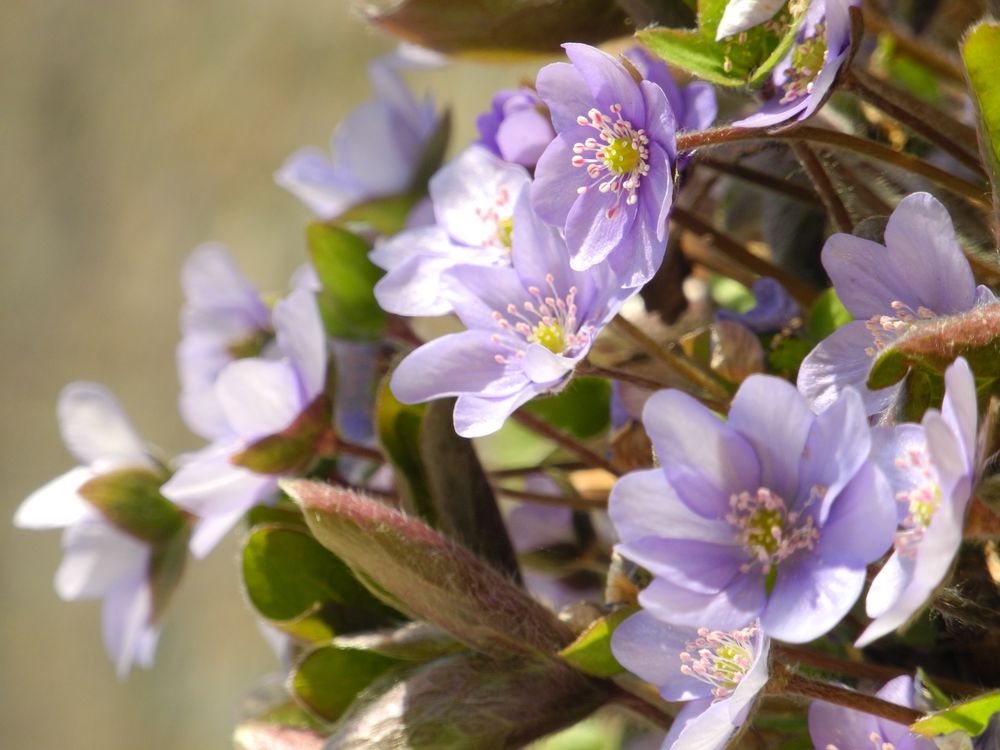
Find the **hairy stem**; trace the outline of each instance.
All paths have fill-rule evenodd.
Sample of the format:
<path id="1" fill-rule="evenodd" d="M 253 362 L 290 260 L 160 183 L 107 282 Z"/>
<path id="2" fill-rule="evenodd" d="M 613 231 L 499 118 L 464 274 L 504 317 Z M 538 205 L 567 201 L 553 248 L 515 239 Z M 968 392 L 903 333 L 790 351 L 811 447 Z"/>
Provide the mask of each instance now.
<path id="1" fill-rule="evenodd" d="M 607 510 L 607 498 L 601 499 L 590 499 L 578 496 L 562 495 L 550 495 L 500 486 L 495 486 L 496 493 L 512 498 L 542 504 L 568 507 L 582 512 L 597 511 Z"/>
<path id="2" fill-rule="evenodd" d="M 822 207 L 823 203 L 819 196 L 787 180 L 768 173 L 747 167 L 740 163 L 721 160 L 699 154 L 697 158 L 697 164 L 701 165 L 752 184 L 760 186 L 789 198 L 814 207 Z"/>
<path id="3" fill-rule="evenodd" d="M 804 142 L 792 142 L 791 148 L 809 177 L 839 231 L 848 233 L 852 231 L 854 223 L 845 205 L 838 194 L 836 189 L 821 161 L 809 145 Z"/>
<path id="4" fill-rule="evenodd" d="M 842 706 L 880 717 L 889 721 L 909 726 L 924 716 L 919 711 L 886 701 L 857 691 L 805 677 L 778 665 L 774 675 L 774 691 L 793 694 Z"/>
<path id="5" fill-rule="evenodd" d="M 655 380 L 621 370 L 597 365 L 585 359 L 576 367 L 576 373 L 580 375 L 603 377 L 616 380 L 650 390 L 657 390 L 670 387 L 669 385 Z"/>

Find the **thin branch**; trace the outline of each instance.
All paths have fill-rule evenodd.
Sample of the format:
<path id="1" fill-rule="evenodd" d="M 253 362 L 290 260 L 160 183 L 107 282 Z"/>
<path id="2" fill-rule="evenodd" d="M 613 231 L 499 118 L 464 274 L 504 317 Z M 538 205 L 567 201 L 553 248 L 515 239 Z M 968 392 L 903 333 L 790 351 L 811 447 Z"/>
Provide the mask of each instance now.
<path id="1" fill-rule="evenodd" d="M 385 459 L 381 451 L 377 449 L 343 440 L 337 436 L 334 446 L 335 452 L 340 454 L 349 455 L 379 463 L 383 463 Z"/>
<path id="2" fill-rule="evenodd" d="M 564 471 L 573 471 L 588 468 L 588 464 L 578 461 L 558 461 L 536 465 L 496 470 L 489 473 L 493 479 L 499 479 L 519 477 L 535 474 L 549 470 Z"/>
<path id="3" fill-rule="evenodd" d="M 974 130 L 924 102 L 860 70 L 852 68 L 845 71 L 841 79 L 844 88 L 877 108 L 953 157 L 964 166 L 980 176 L 986 176 L 978 156 L 966 148 L 965 144 L 977 144 L 977 137 Z"/>
<path id="4" fill-rule="evenodd" d="M 846 688 L 808 678 L 790 671 L 779 665 L 775 665 L 774 684 L 770 689 L 777 692 L 794 694 L 839 705 L 883 718 L 889 721 L 909 726 L 923 717 L 922 713 L 913 709 L 883 700 L 879 698 Z"/>
<path id="5" fill-rule="evenodd" d="M 702 155 L 698 155 L 697 164 L 701 165 L 752 184 L 760 186 L 789 198 L 814 207 L 822 207 L 823 203 L 818 195 L 794 183 L 766 172 L 750 168 L 737 162 L 731 162 Z"/>
<path id="6" fill-rule="evenodd" d="M 495 490 L 500 494 L 512 498 L 542 504 L 568 507 L 582 512 L 597 511 L 607 510 L 607 498 L 601 499 L 590 499 L 578 496 L 562 495 L 550 495 L 496 485 Z"/>
<path id="7" fill-rule="evenodd" d="M 658 390 L 671 387 L 671 385 L 621 370 L 597 365 L 588 360 L 583 360 L 576 368 L 576 373 L 580 375 L 603 377 L 616 380 L 650 390 Z"/>
<path id="8" fill-rule="evenodd" d="M 591 467 L 602 469 L 618 476 L 622 473 L 607 460 L 585 446 L 574 438 L 556 429 L 543 420 L 522 409 L 514 413 L 513 418 L 529 429 L 548 439 L 576 455 Z"/>
<path id="9" fill-rule="evenodd" d="M 802 304 L 807 307 L 812 303 L 819 294 L 819 290 L 783 269 L 753 254 L 741 243 L 715 227 L 709 222 L 684 208 L 675 205 L 671 212 L 671 218 L 680 226 L 697 234 L 709 236 L 716 247 L 732 259 L 758 274 L 775 278 Z"/>
<path id="10" fill-rule="evenodd" d="M 820 160 L 810 146 L 803 142 L 793 142 L 791 148 L 812 182 L 817 192 L 839 231 L 850 233 L 853 229 L 854 223 L 848 211 Z"/>

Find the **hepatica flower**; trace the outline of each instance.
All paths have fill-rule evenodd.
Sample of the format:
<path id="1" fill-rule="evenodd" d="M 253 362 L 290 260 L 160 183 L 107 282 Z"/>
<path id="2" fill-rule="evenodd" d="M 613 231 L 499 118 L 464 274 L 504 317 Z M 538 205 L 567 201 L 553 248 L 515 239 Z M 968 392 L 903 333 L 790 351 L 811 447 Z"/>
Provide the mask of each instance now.
<path id="1" fill-rule="evenodd" d="M 565 44 L 571 64 L 555 63 L 542 68 L 537 77 L 537 92 L 550 111 L 557 135 L 538 161 L 532 193 L 534 207 L 544 221 L 564 229 L 573 269 L 585 270 L 607 259 L 628 288 L 641 286 L 657 271 L 665 252 L 668 214 L 672 201 L 676 122 L 664 90 L 650 80 L 636 81 L 621 62 L 601 51 L 583 44 Z"/>
<path id="2" fill-rule="evenodd" d="M 817 410 L 825 409 L 847 385 L 855 388 L 862 394 L 868 415 L 883 412 L 900 389 L 899 385 L 871 392 L 865 385 L 876 357 L 902 335 L 941 316 L 960 314 L 997 300 L 987 287 L 976 285 L 970 267 L 959 244 L 946 209 L 928 193 L 916 193 L 904 198 L 890 216 L 885 232 L 885 246 L 853 235 L 835 234 L 828 239 L 822 251 L 822 261 L 844 305 L 857 320 L 844 325 L 817 346 L 803 361 L 798 378 L 798 387 Z"/>
<path id="3" fill-rule="evenodd" d="M 815 701 L 810 704 L 808 719 L 810 737 L 818 750 L 858 750 L 871 748 L 871 750 L 933 750 L 937 747 L 932 740 L 910 732 L 907 726 L 888 721 L 870 714 L 821 701 Z M 912 677 L 904 675 L 887 682 L 875 696 L 885 701 L 910 708 L 914 708 L 914 686 Z"/>
<path id="4" fill-rule="evenodd" d="M 289 157 L 275 175 L 276 182 L 294 194 L 323 220 L 333 218 L 355 205 L 371 198 L 401 194 L 410 190 L 426 146 L 437 125 L 433 102 L 429 99 L 417 100 L 400 77 L 398 69 L 412 62 L 394 54 L 375 60 L 369 67 L 369 76 L 377 96 L 350 113 L 334 132 L 331 144 L 332 157 L 320 149 L 312 147 L 303 148 Z"/>
<path id="5" fill-rule="evenodd" d="M 601 327 L 614 316 L 624 300 L 618 280 L 606 265 L 583 273 L 570 267 L 567 250 L 557 230 L 540 222 L 533 212 L 525 189 L 515 204 L 510 268 L 459 265 L 445 272 L 447 295 L 454 311 L 468 330 L 446 335 L 420 346 L 401 362 L 391 380 L 392 392 L 405 404 L 452 396 L 458 397 L 454 413 L 456 431 L 467 438 L 495 432 L 515 409 L 536 395 L 561 390 L 578 362 L 585 356 Z"/>
<path id="6" fill-rule="evenodd" d="M 480 136 L 478 144 L 504 160 L 533 170 L 541 154 L 555 136 L 547 111 L 534 89 L 523 87 L 516 90 L 502 90 L 494 96 L 490 110 L 477 117 L 476 123 Z"/>
<path id="7" fill-rule="evenodd" d="M 841 67 L 847 59 L 851 45 L 849 7 L 860 5 L 860 0 L 811 0 L 791 51 L 785 59 L 775 67 L 771 75 L 771 83 L 775 95 L 755 113 L 732 124 L 748 128 L 769 127 L 788 121 L 801 121 L 811 116 L 824 101 L 831 89 Z"/>
<path id="8" fill-rule="evenodd" d="M 716 319 L 738 322 L 758 334 L 763 334 L 780 332 L 802 316 L 800 307 L 779 282 L 769 277 L 761 277 L 752 284 L 752 292 L 755 299 L 755 306 L 743 313 L 728 309 L 721 309 L 716 312 Z"/>
<path id="9" fill-rule="evenodd" d="M 744 381 L 735 397 L 726 423 L 680 390 L 659 391 L 650 398 L 643 410 L 643 421 L 663 468 L 628 473 L 617 482 L 610 496 L 609 513 L 621 540 L 617 551 L 653 573 L 653 581 L 639 596 L 640 605 L 662 621 L 696 627 L 706 623 L 721 629 L 741 629 L 758 618 L 765 634 L 785 641 L 806 642 L 830 630 L 857 600 L 865 581 L 865 565 L 881 556 L 891 543 L 895 527 L 895 504 L 881 471 L 869 460 L 870 432 L 858 394 L 848 390 L 831 408 L 816 417 L 803 398 L 786 380 L 755 374 Z"/>
<path id="10" fill-rule="evenodd" d="M 662 750 L 722 750 L 746 719 L 756 697 L 766 684 L 769 640 L 756 623 L 731 631 L 684 627 L 664 623 L 647 611 L 640 611 L 622 622 L 612 635 L 611 645 L 614 656 L 625 668 L 658 687 L 664 700 L 687 702 L 676 717 L 662 745 Z"/>
<path id="11" fill-rule="evenodd" d="M 268 351 L 269 358 L 259 357 L 240 359 L 227 365 L 215 381 L 215 394 L 226 422 L 226 429 L 207 448 L 189 456 L 163 488 L 164 496 L 199 517 L 192 534 L 191 550 L 198 557 L 205 556 L 248 509 L 273 495 L 280 473 L 257 473 L 232 461 L 260 439 L 283 432 L 315 405 L 324 388 L 327 363 L 325 336 L 313 293 L 300 288 L 275 305 L 272 318 L 276 345 Z"/>
<path id="12" fill-rule="evenodd" d="M 389 312 L 411 316 L 444 314 L 451 311 L 451 304 L 442 287 L 442 272 L 458 264 L 510 267 L 514 202 L 530 179 L 524 167 L 508 163 L 479 146 L 472 146 L 430 178 L 429 189 L 436 221 L 435 225 L 407 230 L 379 243 L 369 256 L 374 263 L 387 270 L 387 274 L 376 284 L 375 293 L 380 305 Z"/>
<path id="13" fill-rule="evenodd" d="M 895 551 L 873 581 L 866 602 L 867 612 L 874 620 L 859 638 L 857 645 L 863 646 L 904 625 L 919 612 L 945 578 L 962 541 L 964 517 L 973 486 L 976 445 L 977 403 L 974 377 L 966 361 L 960 357 L 945 373 L 946 390 L 941 412 L 931 409 L 926 412 L 921 425 L 903 424 L 891 431 L 886 427 L 881 435 L 890 435 L 876 452 L 896 494 L 900 527 L 895 539 Z"/>
<path id="14" fill-rule="evenodd" d="M 63 440 L 81 465 L 43 486 L 21 503 L 13 522 L 20 528 L 43 529 L 63 528 L 64 557 L 55 577 L 56 592 L 65 600 L 103 598 L 102 618 L 105 649 L 116 665 L 119 676 L 124 678 L 134 662 L 144 667 L 151 667 L 160 629 L 154 618 L 152 588 L 150 582 L 153 548 L 149 541 L 127 532 L 113 523 L 82 494 L 97 479 L 122 470 L 133 470 L 150 476 L 154 485 L 161 481 L 162 468 L 150 455 L 112 393 L 98 384 L 79 382 L 68 385 L 59 397 L 58 414 Z M 183 525 L 180 514 L 167 507 L 163 522 Z M 142 497 L 137 500 L 168 505 L 162 498 Z"/>

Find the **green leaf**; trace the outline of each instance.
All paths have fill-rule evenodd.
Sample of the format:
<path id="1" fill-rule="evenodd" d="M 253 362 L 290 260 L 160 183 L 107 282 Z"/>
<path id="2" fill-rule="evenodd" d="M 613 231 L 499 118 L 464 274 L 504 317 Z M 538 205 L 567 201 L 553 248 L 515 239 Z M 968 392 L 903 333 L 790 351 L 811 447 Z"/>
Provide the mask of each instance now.
<path id="1" fill-rule="evenodd" d="M 956 731 L 962 731 L 974 736 L 982 733 L 992 715 L 1000 711 L 1000 691 L 994 691 L 933 714 L 911 725 L 911 730 L 919 734 L 930 737 L 946 734 Z"/>
<path id="2" fill-rule="evenodd" d="M 631 33 L 626 14 L 614 0 L 447 0 L 370 0 L 359 6 L 369 20 L 384 30 L 405 40 L 452 55 L 462 55 L 495 61 L 532 54 L 558 54 L 562 43 L 569 40 L 593 44 Z"/>
<path id="3" fill-rule="evenodd" d="M 351 704 L 360 692 L 367 688 L 373 681 L 388 671 L 401 665 L 400 661 L 371 651 L 328 645 L 316 648 L 306 653 L 293 668 L 289 680 L 290 690 L 302 706 L 323 720 L 331 722 L 336 721 Z"/>
<path id="4" fill-rule="evenodd" d="M 610 382 L 602 378 L 584 377 L 577 377 L 572 379 L 565 389 L 555 396 L 537 399 L 522 407 L 527 411 L 543 419 L 550 424 L 580 439 L 591 438 L 607 430 L 610 425 L 610 410 L 611 388 Z"/>
<path id="5" fill-rule="evenodd" d="M 348 567 L 306 532 L 297 528 L 274 524 L 265 524 L 254 528 L 245 540 L 242 555 L 243 582 L 249 601 L 262 616 L 284 631 L 302 640 L 316 642 L 330 639 L 337 633 L 354 631 L 379 626 L 399 619 L 397 614 L 372 597 L 354 577 Z"/>
<path id="6" fill-rule="evenodd" d="M 431 491 L 420 454 L 420 437 L 423 420 L 427 407 L 426 403 L 409 405 L 403 404 L 396 399 L 389 388 L 389 377 L 381 382 L 376 398 L 375 411 L 375 427 L 380 442 L 396 474 L 397 489 L 402 499 L 402 505 L 406 510 L 433 525 L 438 524 Z"/>
<path id="7" fill-rule="evenodd" d="M 438 626 L 472 648 L 494 654 L 551 654 L 572 640 L 568 630 L 553 614 L 509 581 L 507 577 L 477 559 L 469 551 L 420 522 L 378 502 L 332 486 L 304 480 L 284 480 L 281 487 L 302 506 L 306 520 L 318 540 L 350 566 L 362 582 L 379 598 L 412 617 Z"/>
<path id="8" fill-rule="evenodd" d="M 322 286 L 317 299 L 327 333 L 333 337 L 354 340 L 375 340 L 381 337 L 387 317 L 374 298 L 373 288 L 383 272 L 368 260 L 369 244 L 360 237 L 342 228 L 314 222 L 307 229 L 307 239 L 310 256 Z"/>
<path id="9" fill-rule="evenodd" d="M 973 28 L 963 41 L 961 50 L 978 115 L 980 150 L 992 185 L 996 218 L 1000 222 L 1000 24 L 993 22 L 982 22 Z"/>
<path id="10" fill-rule="evenodd" d="M 615 629 L 628 617 L 638 611 L 639 607 L 625 607 L 592 622 L 574 642 L 559 652 L 560 656 L 577 670 L 599 677 L 611 677 L 625 671 L 615 658 L 611 650 L 611 637 Z"/>
<path id="11" fill-rule="evenodd" d="M 166 542 L 176 535 L 185 524 L 185 516 L 176 506 L 160 494 L 160 489 L 167 477 L 161 473 L 145 469 L 120 469 L 102 474 L 89 480 L 79 488 L 78 493 L 101 513 L 111 524 L 130 535 L 154 544 Z"/>
<path id="12" fill-rule="evenodd" d="M 892 386 L 900 382 L 906 375 L 909 370 L 910 363 L 905 354 L 895 349 L 889 348 L 877 357 L 871 368 L 866 385 L 870 389 L 875 390 Z"/>
<path id="13" fill-rule="evenodd" d="M 926 704 L 940 709 L 944 709 L 950 706 L 952 701 L 944 691 L 934 683 L 928 674 L 922 668 L 917 667 L 916 672 L 915 687 L 915 691 L 919 693 L 926 702 Z"/>
<path id="14" fill-rule="evenodd" d="M 427 664 L 400 680 L 385 676 L 353 704 L 337 725 L 327 747 L 338 750 L 369 750 L 376 747 L 398 750 L 498 750 L 521 747 L 535 739 L 571 725 L 586 717 L 607 699 L 604 686 L 555 661 L 533 662 L 521 659 L 496 660 L 477 654 L 460 654 Z"/>
<path id="15" fill-rule="evenodd" d="M 809 333 L 815 342 L 826 338 L 839 328 L 853 320 L 853 316 L 843 305 L 833 288 L 829 288 L 819 295 L 812 307 L 809 314 L 807 325 Z"/>
<path id="16" fill-rule="evenodd" d="M 421 191 L 414 191 L 397 195 L 378 197 L 367 200 L 352 206 L 337 216 L 332 223 L 349 230 L 358 226 L 371 229 L 380 235 L 389 236 L 397 233 L 403 228 L 412 209 L 427 193 Z"/>
<path id="17" fill-rule="evenodd" d="M 312 462 L 316 455 L 317 446 L 330 430 L 332 418 L 332 402 L 326 394 L 321 394 L 282 432 L 259 439 L 230 459 L 232 463 L 262 474 L 281 474 L 292 473 L 302 470 Z"/>

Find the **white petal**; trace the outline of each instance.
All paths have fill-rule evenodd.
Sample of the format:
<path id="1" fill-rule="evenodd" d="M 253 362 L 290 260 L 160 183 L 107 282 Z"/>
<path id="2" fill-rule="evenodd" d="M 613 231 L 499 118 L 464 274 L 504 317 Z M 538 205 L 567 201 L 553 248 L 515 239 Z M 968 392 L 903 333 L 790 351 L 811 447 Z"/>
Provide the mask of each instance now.
<path id="1" fill-rule="evenodd" d="M 716 32 L 716 41 L 749 29 L 763 23 L 773 17 L 781 7 L 785 4 L 785 0 L 730 0 L 726 7 Z"/>
<path id="2" fill-rule="evenodd" d="M 67 600 L 86 599 L 104 595 L 118 583 L 139 571 L 144 571 L 149 559 L 149 549 L 146 545 L 101 521 L 94 521 L 76 525 L 65 532 L 63 542 L 65 552 L 63 560 L 56 574 L 55 585 L 58 595 Z"/>
<path id="3" fill-rule="evenodd" d="M 96 513 L 92 507 L 76 493 L 79 487 L 95 476 L 94 472 L 84 467 L 77 467 L 51 481 L 30 495 L 18 508 L 14 516 L 14 525 L 20 528 L 47 529 L 66 527 L 88 518 L 95 517 Z"/>
<path id="4" fill-rule="evenodd" d="M 275 304 L 273 319 L 279 348 L 291 361 L 301 381 L 306 401 L 311 401 L 322 391 L 325 380 L 327 364 L 326 340 L 322 322 L 314 295 L 306 289 L 294 290 L 288 297 Z"/>
<path id="5" fill-rule="evenodd" d="M 301 391 L 299 380 L 289 360 L 271 361 L 260 359 L 243 359 L 231 363 L 220 373 L 216 385 L 216 395 L 230 425 L 235 433 L 247 440 L 252 440 L 283 431 L 298 416 L 307 404 L 306 394 Z"/>
<path id="6" fill-rule="evenodd" d="M 63 439 L 69 450 L 84 464 L 98 462 L 122 466 L 138 466 L 155 468 L 155 464 L 148 456 L 144 445 L 117 400 L 109 390 L 100 384 L 85 382 L 74 382 L 65 387 L 60 395 L 58 406 L 58 416 Z"/>
<path id="7" fill-rule="evenodd" d="M 103 637 L 106 650 L 114 661 L 119 679 L 126 677 L 133 663 L 137 663 L 144 667 L 150 667 L 158 638 L 158 629 L 150 621 L 152 610 L 152 592 L 143 574 L 123 583 L 107 594 L 103 607 Z"/>

